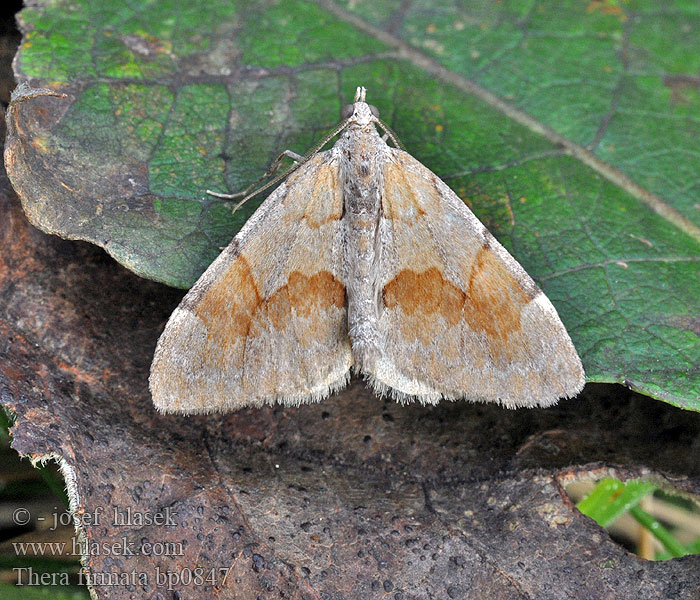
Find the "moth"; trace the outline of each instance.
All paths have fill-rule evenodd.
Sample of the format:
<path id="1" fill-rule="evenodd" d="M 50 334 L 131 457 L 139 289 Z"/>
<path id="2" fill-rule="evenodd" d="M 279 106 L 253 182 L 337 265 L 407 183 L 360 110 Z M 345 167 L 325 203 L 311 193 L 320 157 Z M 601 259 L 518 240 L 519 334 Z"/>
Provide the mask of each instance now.
<path id="1" fill-rule="evenodd" d="M 391 130 L 379 120 L 377 108 L 366 104 L 366 89 L 358 86 L 353 104 L 344 109 L 344 118 L 332 135 L 341 134 L 331 149 L 311 154 L 273 191 L 191 289 L 170 318 L 158 342 L 150 372 L 150 388 L 155 406 L 166 412 L 203 413 L 278 403 L 290 405 L 319 401 L 347 385 L 352 371 L 364 377 L 378 395 L 389 394 L 398 401 L 434 404 L 442 399 L 496 402 L 509 408 L 553 405 L 559 398 L 575 396 L 585 384 L 582 363 L 554 307 L 526 272 L 444 182 L 400 147 Z"/>

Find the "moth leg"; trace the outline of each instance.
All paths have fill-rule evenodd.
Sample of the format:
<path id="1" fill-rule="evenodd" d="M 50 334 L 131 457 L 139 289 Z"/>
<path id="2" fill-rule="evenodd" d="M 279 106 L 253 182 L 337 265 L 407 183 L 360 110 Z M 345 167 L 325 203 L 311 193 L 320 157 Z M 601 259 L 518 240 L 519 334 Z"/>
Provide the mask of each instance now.
<path id="1" fill-rule="evenodd" d="M 233 195 L 217 193 L 209 190 L 205 190 L 208 194 L 225 199 L 231 199 L 243 196 L 243 198 L 234 208 L 232 212 L 234 213 L 250 198 L 275 185 L 280 181 L 284 179 L 302 165 L 307 162 L 320 151 L 323 146 L 348 126 L 350 119 L 345 119 L 331 132 L 304 156 L 301 156 L 289 150 L 285 150 L 270 166 L 264 175 L 242 192 Z M 288 156 L 294 160 L 293 165 L 280 175 L 278 175 L 259 188 L 254 189 L 262 180 L 276 172 L 284 156 Z M 378 120 L 379 125 L 384 129 L 395 144 L 400 145 L 388 128 L 382 122 Z"/>
<path id="2" fill-rule="evenodd" d="M 207 194 L 220 198 L 227 199 L 232 199 L 243 196 L 243 199 L 234 208 L 232 213 L 235 213 L 249 197 L 253 197 L 248 193 L 257 186 L 260 182 L 276 173 L 281 164 L 282 160 L 285 156 L 290 158 L 294 161 L 293 166 L 298 166 L 300 162 L 304 161 L 304 157 L 290 150 L 284 150 L 273 162 L 262 176 L 247 188 L 243 191 L 235 194 L 225 194 L 217 193 L 206 189 Z M 220 252 L 224 250 L 227 246 L 219 247 Z"/>
<path id="3" fill-rule="evenodd" d="M 285 150 L 276 161 L 276 162 L 281 160 L 282 156 L 286 156 L 294 160 L 295 163 L 302 161 L 305 158 L 303 156 L 296 153 L 290 150 Z M 276 171 L 278 167 L 274 170 Z"/>
<path id="4" fill-rule="evenodd" d="M 290 150 L 285 150 L 272 162 L 264 174 L 244 190 L 244 191 L 233 194 L 226 194 L 215 192 L 210 190 L 206 190 L 206 193 L 215 197 L 225 199 L 234 199 L 242 196 L 247 197 L 249 193 L 265 179 L 275 174 L 278 170 L 284 157 L 290 157 L 294 162 L 294 166 L 298 165 L 300 161 L 304 160 L 304 157 Z"/>
<path id="5" fill-rule="evenodd" d="M 383 142 L 384 140 L 385 144 L 389 138 L 388 134 L 386 133 L 384 133 L 381 138 Z"/>

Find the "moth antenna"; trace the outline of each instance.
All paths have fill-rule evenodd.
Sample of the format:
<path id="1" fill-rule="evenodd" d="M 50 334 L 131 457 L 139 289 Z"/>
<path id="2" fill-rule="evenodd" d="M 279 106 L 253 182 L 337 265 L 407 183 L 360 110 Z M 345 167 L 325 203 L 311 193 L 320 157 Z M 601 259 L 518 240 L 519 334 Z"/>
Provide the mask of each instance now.
<path id="1" fill-rule="evenodd" d="M 405 148 L 398 138 L 390 128 L 380 119 L 376 116 L 375 120 L 388 136 L 391 140 L 395 147 L 400 149 L 405 150 Z"/>
<path id="2" fill-rule="evenodd" d="M 245 197 L 239 202 L 235 205 L 233 209 L 231 214 L 234 215 L 237 211 L 245 202 L 250 196 L 246 196 L 248 197 Z"/>

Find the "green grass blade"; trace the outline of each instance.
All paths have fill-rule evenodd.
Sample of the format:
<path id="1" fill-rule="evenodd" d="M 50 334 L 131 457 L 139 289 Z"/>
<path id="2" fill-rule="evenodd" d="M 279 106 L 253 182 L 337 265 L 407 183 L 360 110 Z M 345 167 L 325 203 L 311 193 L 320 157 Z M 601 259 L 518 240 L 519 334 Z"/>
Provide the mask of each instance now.
<path id="1" fill-rule="evenodd" d="M 634 506 L 629 512 L 640 524 L 651 532 L 664 546 L 668 551 L 672 557 L 679 557 L 684 556 L 689 553 L 687 549 L 681 543 L 676 540 L 669 530 L 665 528 L 662 524 L 651 515 L 638 506 Z"/>

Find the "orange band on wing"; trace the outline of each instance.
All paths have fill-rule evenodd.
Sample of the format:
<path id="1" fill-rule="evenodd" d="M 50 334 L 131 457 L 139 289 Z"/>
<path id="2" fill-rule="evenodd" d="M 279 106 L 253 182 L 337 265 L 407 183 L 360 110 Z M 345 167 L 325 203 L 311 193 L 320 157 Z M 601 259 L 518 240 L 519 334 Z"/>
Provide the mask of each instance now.
<path id="1" fill-rule="evenodd" d="M 345 304 L 345 286 L 329 272 L 324 270 L 310 276 L 306 276 L 298 271 L 291 272 L 287 284 L 272 294 L 268 300 L 262 303 L 257 312 L 266 314 L 276 329 L 285 329 L 289 324 L 293 309 L 296 315 L 309 318 L 315 315 L 319 319 L 323 318 L 328 308 L 332 306 L 342 308 Z M 308 337 L 312 337 L 314 331 L 308 331 Z M 251 331 L 250 335 L 256 335 L 255 331 Z"/>
<path id="2" fill-rule="evenodd" d="M 490 249 L 484 246 L 478 252 L 472 266 L 466 293 L 443 277 L 439 269 L 434 267 L 420 273 L 405 269 L 401 271 L 384 287 L 384 303 L 390 309 L 400 308 L 406 316 L 431 315 L 437 312 L 453 327 L 463 318 L 472 330 L 485 332 L 490 342 L 494 346 L 506 341 L 510 334 L 521 329 L 520 315 L 523 308 L 531 299 L 517 280 Z M 420 328 L 420 320 L 415 323 Z M 423 335 L 415 335 L 420 339 Z"/>

